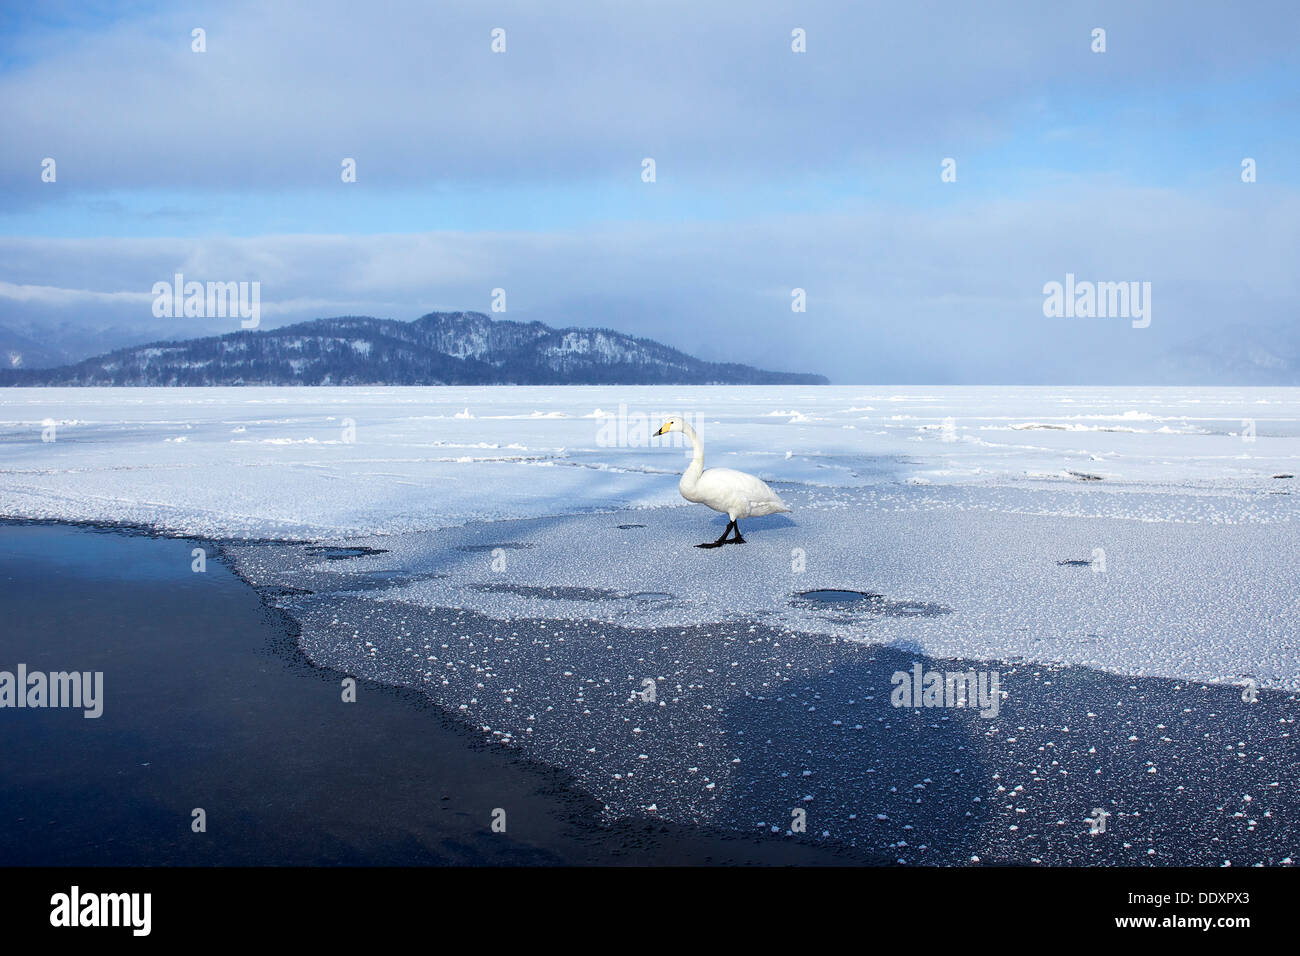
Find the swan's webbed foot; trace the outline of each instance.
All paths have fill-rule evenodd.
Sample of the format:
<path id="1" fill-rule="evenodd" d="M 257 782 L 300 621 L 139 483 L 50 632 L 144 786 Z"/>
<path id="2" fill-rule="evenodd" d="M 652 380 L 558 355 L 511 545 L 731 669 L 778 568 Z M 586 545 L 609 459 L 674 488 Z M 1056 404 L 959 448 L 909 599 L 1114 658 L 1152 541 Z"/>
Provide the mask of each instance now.
<path id="1" fill-rule="evenodd" d="M 729 521 L 729 522 L 720 538 L 715 541 L 700 544 L 695 547 L 711 549 L 719 547 L 727 543 L 732 543 L 727 540 L 730 533 L 735 527 L 737 536 L 739 538 L 739 532 L 735 521 Z"/>

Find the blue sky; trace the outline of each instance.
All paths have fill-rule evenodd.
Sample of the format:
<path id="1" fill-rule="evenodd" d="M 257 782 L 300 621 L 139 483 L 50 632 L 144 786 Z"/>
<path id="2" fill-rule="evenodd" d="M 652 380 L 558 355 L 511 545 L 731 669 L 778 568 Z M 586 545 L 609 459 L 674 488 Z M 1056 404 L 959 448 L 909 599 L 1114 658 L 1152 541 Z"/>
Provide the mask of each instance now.
<path id="1" fill-rule="evenodd" d="M 508 318 L 611 327 L 659 339 L 704 357 L 826 373 L 837 381 L 1087 381 L 1125 368 L 1132 375 L 1235 322 L 1250 322 L 1265 345 L 1288 336 L 1295 317 L 1300 161 L 1300 8 L 1291 3 L 758 3 L 701 5 L 670 0 L 649 6 L 599 3 L 49 4 L 0 11 L 0 326 L 70 321 L 186 336 L 226 330 L 213 327 L 156 328 L 145 292 L 177 270 L 197 279 L 260 280 L 267 324 L 350 312 L 408 319 L 437 308 L 488 310 L 492 288 L 508 289 Z M 1042 316 L 1042 285 L 1070 273 L 1100 281 L 1152 281 L 1155 307 L 1150 329 L 1102 319 L 1069 323 Z M 808 313 L 790 313 L 791 288 L 807 288 Z M 358 182 L 340 182 L 342 158 L 357 159 Z M 192 28 L 207 30 L 207 53 L 190 51 Z M 807 53 L 790 51 L 792 28 L 807 30 Z M 940 182 L 940 161 L 957 160 L 957 182 Z M 1242 158 L 1258 163 L 1258 182 L 1241 183 Z M 506 29 L 506 53 L 490 52 L 492 28 Z M 40 181 L 43 157 L 56 159 L 57 182 Z M 641 182 L 641 160 L 655 158 L 657 182 Z M 1106 29 L 1107 52 L 1091 52 L 1093 28 Z"/>

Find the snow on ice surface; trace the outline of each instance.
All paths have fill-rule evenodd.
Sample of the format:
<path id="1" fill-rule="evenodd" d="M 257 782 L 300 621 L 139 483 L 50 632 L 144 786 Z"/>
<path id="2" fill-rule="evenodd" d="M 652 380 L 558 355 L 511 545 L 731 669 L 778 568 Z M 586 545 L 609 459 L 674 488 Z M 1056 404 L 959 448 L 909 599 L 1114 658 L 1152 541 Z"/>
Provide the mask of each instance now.
<path id="1" fill-rule="evenodd" d="M 729 387 L 46 389 L 0 389 L 0 513 L 14 516 L 126 522 L 203 536 L 359 541 L 385 549 L 395 576 L 417 576 L 390 596 L 428 606 L 455 606 L 504 620 L 517 616 L 607 620 L 645 628 L 744 619 L 846 639 L 913 644 L 929 655 L 1077 662 L 1125 673 L 1300 688 L 1294 638 L 1297 620 L 1293 477 L 1300 462 L 1300 389 Z M 678 497 L 676 477 L 691 453 L 680 435 L 650 438 L 666 414 L 689 415 L 705 440 L 706 463 L 756 471 L 792 503 L 795 513 L 745 522 L 748 544 L 709 552 L 691 546 L 717 537 L 726 519 Z M 869 593 L 859 608 L 834 607 L 796 596 L 819 587 Z M 527 544 L 492 557 L 492 542 Z M 44 423 L 53 421 L 55 441 L 41 441 Z"/>
<path id="2" fill-rule="evenodd" d="M 754 387 L 39 389 L 0 390 L 0 515 L 137 523 L 200 536 L 360 541 L 389 551 L 384 565 L 413 580 L 389 596 L 430 606 L 454 606 L 504 620 L 517 616 L 607 620 L 645 628 L 744 619 L 847 639 L 913 644 L 929 655 L 1077 662 L 1120 672 L 1298 689 L 1294 477 L 1300 458 L 1300 389 L 820 388 Z M 796 512 L 744 522 L 748 544 L 709 552 L 691 546 L 719 536 L 725 518 L 679 498 L 676 479 L 690 453 L 681 436 L 649 437 L 671 412 L 690 416 L 706 443 L 706 464 L 749 469 L 772 483 Z M 874 594 L 857 608 L 833 607 L 796 596 L 822 587 Z M 524 543 L 493 558 L 492 542 Z M 41 441 L 46 421 L 55 421 L 53 442 Z M 1079 424 L 1120 430 L 1075 433 Z M 368 572 L 374 558 L 348 568 Z"/>
<path id="3" fill-rule="evenodd" d="M 597 621 L 629 628 L 705 627 L 721 622 L 751 622 L 781 630 L 912 649 L 934 658 L 1018 659 L 1086 665 L 1125 674 L 1232 683 L 1253 679 L 1259 686 L 1300 690 L 1300 654 L 1292 505 L 1286 496 L 1243 502 L 1164 495 L 1150 508 L 1158 521 L 1113 517 L 1090 494 L 957 487 L 896 492 L 877 488 L 796 491 L 788 497 L 796 512 L 746 522 L 747 544 L 711 551 L 692 546 L 718 537 L 727 519 L 697 508 L 654 509 L 637 513 L 573 515 L 467 525 L 428 533 L 347 539 L 346 545 L 375 551 L 344 562 L 297 550 L 273 583 L 331 592 L 354 590 L 357 600 L 464 609 L 491 620 Z M 818 601 L 816 591 L 860 592 L 855 601 Z"/>
<path id="4" fill-rule="evenodd" d="M 1296 834 L 1256 822 L 1295 781 L 1278 775 L 1290 742 L 1286 694 L 1300 690 L 1293 476 L 1300 461 L 1300 389 L 810 388 L 568 388 L 144 389 L 0 390 L 0 515 L 139 523 L 188 534 L 318 542 L 236 545 L 229 551 L 239 571 L 300 621 L 305 652 L 347 672 L 416 687 L 500 740 L 570 769 L 611 811 L 779 830 L 803 804 L 840 839 L 919 859 L 1024 858 L 1013 832 L 1041 834 L 1047 860 L 1094 861 L 1096 850 L 1055 834 L 1097 799 L 1086 788 L 1104 783 L 1111 800 L 1160 803 L 1160 815 L 1126 820 L 1142 837 L 1112 846 L 1110 862 L 1146 862 L 1171 844 L 1159 825 L 1184 834 L 1189 852 L 1220 854 L 1219 836 L 1238 827 L 1233 853 L 1266 862 Z M 717 537 L 726 519 L 678 497 L 676 480 L 689 452 L 649 434 L 671 413 L 688 415 L 705 440 L 706 464 L 749 469 L 773 484 L 795 512 L 743 522 L 747 544 L 706 551 L 692 545 Z M 983 661 L 1003 670 L 1004 714 L 988 722 L 969 711 L 915 714 L 888 708 L 889 673 L 914 661 Z M 1255 805 L 1187 799 L 1187 820 L 1168 818 L 1169 792 L 1151 790 L 1148 771 L 1162 782 L 1231 776 Z M 1241 688 L 1128 682 L 1142 676 L 1261 686 L 1260 708 L 1240 705 Z M 1055 690 L 1076 663 L 1104 672 L 1063 699 Z M 999 821 L 988 787 L 1029 787 Z M 658 682 L 660 707 L 631 697 L 647 677 Z M 826 603 L 803 594 L 820 590 L 862 592 L 859 599 Z M 942 795 L 944 809 L 918 805 L 925 794 Z M 55 421 L 55 442 L 40 440 L 44 421 Z"/>
<path id="5" fill-rule="evenodd" d="M 680 434 L 649 438 L 667 414 L 685 414 L 698 426 L 707 449 L 706 464 L 742 468 L 782 488 L 974 483 L 1050 485 L 1092 474 L 1130 490 L 1273 491 L 1271 475 L 1300 467 L 1300 389 L 1180 389 L 791 387 L 0 389 L 0 514 L 138 523 L 180 532 L 236 537 L 313 537 L 354 534 L 396 534 L 456 525 L 468 520 L 569 514 L 681 503 L 673 479 L 687 457 Z M 55 422 L 55 442 L 41 442 L 42 422 Z M 1256 441 L 1243 441 L 1246 420 L 1254 421 Z"/>
<path id="6" fill-rule="evenodd" d="M 236 568 L 302 624 L 301 646 L 312 659 L 353 675 L 419 689 L 495 741 L 569 770 L 611 817 L 645 814 L 736 829 L 788 832 L 792 806 L 806 809 L 811 833 L 915 863 L 969 861 L 1146 864 L 1276 863 L 1293 855 L 1300 833 L 1295 821 L 1294 696 L 1263 690 L 1246 704 L 1237 677 L 1293 688 L 1297 668 L 1293 587 L 1285 567 L 1254 579 L 1250 566 L 1216 574 L 1260 548 L 1286 547 L 1291 525 L 1282 521 L 1203 525 L 991 511 L 983 489 L 954 488 L 918 509 L 878 500 L 876 489 L 801 492 L 801 525 L 776 517 L 752 521 L 747 546 L 712 551 L 692 548 L 701 520 L 689 508 L 516 520 L 323 546 L 250 544 L 231 549 Z M 970 709 L 911 711 L 891 707 L 892 674 L 920 662 L 925 670 L 998 670 L 1002 700 L 991 720 Z M 804 573 L 790 567 L 791 542 L 844 529 L 843 509 L 871 507 L 870 551 L 856 538 L 811 548 Z M 1020 658 L 1091 663 L 1136 673 L 1223 673 L 1227 686 L 1146 680 L 1030 663 Z M 1101 802 L 1123 838 L 1095 843 L 1083 818 Z M 870 598 L 816 605 L 800 591 L 870 586 Z M 1106 573 L 1075 564 L 1098 539 L 1109 548 Z M 1154 546 L 1141 538 L 1154 527 L 1175 536 Z"/>

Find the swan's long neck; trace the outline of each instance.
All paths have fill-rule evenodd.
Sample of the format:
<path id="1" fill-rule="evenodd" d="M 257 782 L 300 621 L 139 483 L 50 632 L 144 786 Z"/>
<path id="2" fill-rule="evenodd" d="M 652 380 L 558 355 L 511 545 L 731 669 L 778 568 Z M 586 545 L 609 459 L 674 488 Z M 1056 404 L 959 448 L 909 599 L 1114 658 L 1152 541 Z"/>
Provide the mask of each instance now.
<path id="1" fill-rule="evenodd" d="M 689 423 L 682 422 L 682 430 L 693 446 L 694 453 L 691 461 L 683 474 L 680 484 L 683 488 L 693 486 L 698 480 L 703 470 L 703 447 L 698 435 Z"/>

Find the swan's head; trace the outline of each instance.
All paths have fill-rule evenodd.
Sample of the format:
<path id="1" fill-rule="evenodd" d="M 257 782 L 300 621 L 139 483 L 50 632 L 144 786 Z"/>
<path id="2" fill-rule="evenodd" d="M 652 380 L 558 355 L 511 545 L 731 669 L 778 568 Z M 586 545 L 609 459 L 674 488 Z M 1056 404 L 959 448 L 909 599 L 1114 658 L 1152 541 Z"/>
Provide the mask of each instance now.
<path id="1" fill-rule="evenodd" d="M 681 431 L 684 429 L 684 420 L 676 416 L 671 416 L 661 426 L 658 431 L 654 433 L 655 437 L 664 435 L 674 430 Z"/>

